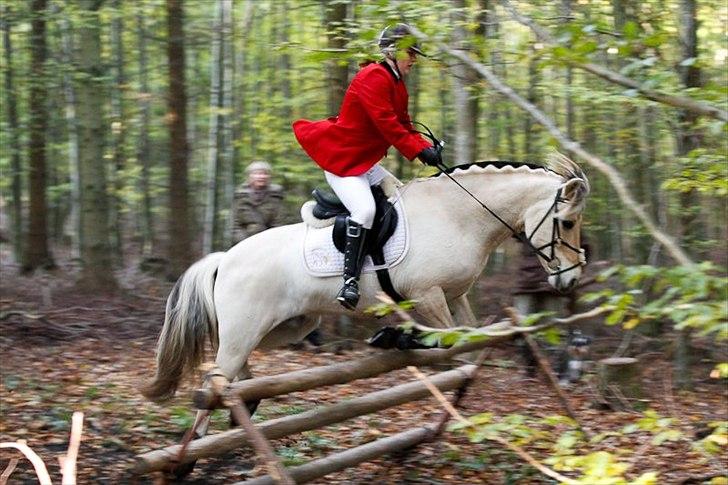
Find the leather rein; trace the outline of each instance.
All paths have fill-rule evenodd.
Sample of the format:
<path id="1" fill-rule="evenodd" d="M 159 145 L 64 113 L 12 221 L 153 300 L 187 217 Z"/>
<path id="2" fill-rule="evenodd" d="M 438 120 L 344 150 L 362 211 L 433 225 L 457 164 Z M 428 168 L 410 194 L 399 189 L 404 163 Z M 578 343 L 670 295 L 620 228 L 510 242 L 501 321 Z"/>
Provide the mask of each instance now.
<path id="1" fill-rule="evenodd" d="M 531 252 L 545 261 L 549 271 L 549 276 L 557 276 L 578 267 L 586 265 L 586 260 L 583 249 L 576 248 L 561 238 L 561 230 L 558 217 L 558 204 L 568 201 L 562 197 L 562 188 L 558 188 L 553 202 L 529 236 L 525 231 L 518 231 L 481 201 L 453 177 L 449 173 L 450 168 L 442 162 L 435 167 L 459 187 L 502 224 L 511 231 L 512 235 L 526 246 Z M 551 241 L 541 246 L 535 246 L 532 239 L 536 232 L 548 218 L 553 211 Z M 561 262 L 555 253 L 555 248 L 561 244 L 578 255 L 578 262 L 561 270 Z M 424 124 L 417 122 L 412 123 L 423 127 L 427 132 L 417 131 L 422 135 L 427 137 L 433 142 L 433 146 L 441 153 L 445 144 L 443 141 L 437 139 L 430 129 Z"/>

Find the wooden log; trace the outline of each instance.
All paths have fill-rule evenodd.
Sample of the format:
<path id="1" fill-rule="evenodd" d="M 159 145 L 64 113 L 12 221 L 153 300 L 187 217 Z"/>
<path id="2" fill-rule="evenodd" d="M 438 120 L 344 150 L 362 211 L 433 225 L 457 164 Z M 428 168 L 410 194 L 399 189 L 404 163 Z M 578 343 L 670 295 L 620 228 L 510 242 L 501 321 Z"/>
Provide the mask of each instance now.
<path id="1" fill-rule="evenodd" d="M 643 396 L 642 389 L 642 385 L 640 377 L 641 371 L 638 360 L 634 358 L 618 357 L 613 357 L 600 360 L 597 365 L 598 383 L 598 388 L 602 398 L 614 409 L 625 410 L 632 409 L 631 401 L 640 400 Z"/>
<path id="2" fill-rule="evenodd" d="M 320 428 L 358 416 L 372 413 L 429 396 L 429 392 L 422 382 L 412 382 L 330 405 L 321 407 L 299 414 L 267 421 L 257 426 L 267 439 L 276 439 L 293 434 Z M 222 454 L 249 443 L 249 439 L 244 430 L 235 429 L 204 437 L 190 442 L 184 456 L 180 459 L 179 463 L 188 463 L 198 459 Z M 131 471 L 136 474 L 140 474 L 167 469 L 177 457 L 181 445 L 175 445 L 138 455 Z M 465 365 L 452 370 L 434 375 L 430 379 L 442 392 L 458 388 L 467 380 L 476 367 L 472 365 Z"/>
<path id="3" fill-rule="evenodd" d="M 281 374 L 250 379 L 231 383 L 227 392 L 231 395 L 236 395 L 244 401 L 252 401 L 315 388 L 346 383 L 360 379 L 374 377 L 384 373 L 410 366 L 425 366 L 447 361 L 459 354 L 485 348 L 512 339 L 516 333 L 497 336 L 478 342 L 471 342 L 447 349 L 415 350 L 386 350 L 358 360 Z M 219 395 L 213 389 L 197 389 L 193 395 L 194 405 L 199 409 L 212 409 L 223 406 Z"/>
<path id="4" fill-rule="evenodd" d="M 562 318 L 554 318 L 543 324 L 526 327 L 515 326 L 507 320 L 481 328 L 483 340 L 466 343 L 446 349 L 414 350 L 391 350 L 379 352 L 369 357 L 353 361 L 235 382 L 229 385 L 227 391 L 228 395 L 237 395 L 244 401 L 253 401 L 293 392 L 309 390 L 314 388 L 347 383 L 359 379 L 372 377 L 409 366 L 425 366 L 445 362 L 460 354 L 494 346 L 511 339 L 518 335 L 536 332 L 557 325 L 563 325 L 598 316 L 611 309 L 598 307 L 587 312 Z M 193 402 L 198 409 L 212 409 L 223 406 L 220 395 L 211 389 L 199 389 L 193 393 Z M 442 330 L 416 324 L 415 327 L 423 331 Z M 457 327 L 462 329 L 473 330 L 467 327 Z"/>
<path id="5" fill-rule="evenodd" d="M 288 472 L 298 484 L 305 483 L 335 472 L 355 466 L 366 461 L 370 461 L 383 455 L 401 451 L 412 447 L 426 440 L 435 433 L 434 427 L 425 426 L 406 431 L 328 456 L 299 466 L 288 468 Z M 274 485 L 276 481 L 269 475 L 268 475 L 241 482 L 235 485 Z"/>

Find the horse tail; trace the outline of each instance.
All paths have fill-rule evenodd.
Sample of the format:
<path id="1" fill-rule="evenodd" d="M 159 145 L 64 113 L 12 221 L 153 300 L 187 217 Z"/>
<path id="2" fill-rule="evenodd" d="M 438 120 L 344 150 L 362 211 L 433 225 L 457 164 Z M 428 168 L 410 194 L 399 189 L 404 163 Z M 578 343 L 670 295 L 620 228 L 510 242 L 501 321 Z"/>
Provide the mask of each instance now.
<path id="1" fill-rule="evenodd" d="M 205 341 L 208 335 L 214 349 L 218 344 L 218 326 L 213 297 L 213 290 L 219 264 L 224 253 L 218 252 L 210 254 L 189 267 L 176 283 L 167 300 L 164 324 L 157 344 L 157 368 L 154 380 L 142 389 L 142 395 L 155 402 L 160 402 L 173 397 L 181 379 L 195 370 L 205 357 Z"/>

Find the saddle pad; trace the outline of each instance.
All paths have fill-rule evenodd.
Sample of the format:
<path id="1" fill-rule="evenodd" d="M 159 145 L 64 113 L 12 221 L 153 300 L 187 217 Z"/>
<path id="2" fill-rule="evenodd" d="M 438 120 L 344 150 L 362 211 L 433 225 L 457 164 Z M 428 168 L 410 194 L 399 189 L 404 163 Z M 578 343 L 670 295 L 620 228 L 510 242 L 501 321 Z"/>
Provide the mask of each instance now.
<path id="1" fill-rule="evenodd" d="M 333 225 L 322 228 L 313 228 L 307 225 L 303 248 L 304 264 L 308 273 L 313 276 L 318 277 L 340 276 L 343 272 L 344 256 L 334 245 L 332 237 Z M 398 223 L 393 234 L 384 246 L 383 250 L 387 268 L 394 267 L 403 260 L 409 247 L 409 243 L 407 222 L 403 206 L 399 194 L 396 194 L 397 200 L 393 205 L 398 214 Z M 383 267 L 374 267 L 370 256 L 366 256 L 362 272 L 372 272 Z"/>

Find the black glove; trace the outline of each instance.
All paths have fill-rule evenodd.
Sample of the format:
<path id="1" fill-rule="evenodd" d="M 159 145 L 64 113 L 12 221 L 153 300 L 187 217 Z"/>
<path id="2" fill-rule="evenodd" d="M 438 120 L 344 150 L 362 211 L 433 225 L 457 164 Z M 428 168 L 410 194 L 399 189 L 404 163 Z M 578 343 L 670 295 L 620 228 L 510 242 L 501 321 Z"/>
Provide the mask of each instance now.
<path id="1" fill-rule="evenodd" d="M 417 157 L 420 161 L 426 165 L 433 166 L 437 166 L 442 164 L 442 159 L 441 155 L 434 147 L 430 146 L 419 153 Z"/>

